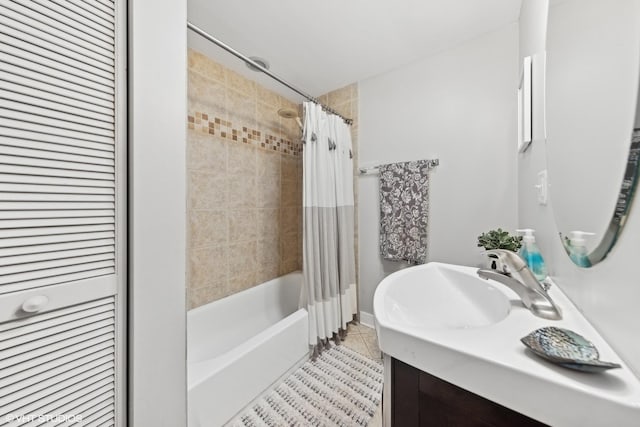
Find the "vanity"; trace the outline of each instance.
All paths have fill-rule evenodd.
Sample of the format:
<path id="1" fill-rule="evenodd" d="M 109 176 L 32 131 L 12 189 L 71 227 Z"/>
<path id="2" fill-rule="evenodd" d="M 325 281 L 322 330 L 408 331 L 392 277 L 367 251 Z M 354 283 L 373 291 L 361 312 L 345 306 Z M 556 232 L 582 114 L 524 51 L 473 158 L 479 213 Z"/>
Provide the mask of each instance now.
<path id="1" fill-rule="evenodd" d="M 640 416 L 640 383 L 632 372 L 557 286 L 551 286 L 548 293 L 562 311 L 562 320 L 550 320 L 535 316 L 527 309 L 514 291 L 496 281 L 480 279 L 477 268 L 439 263 L 430 263 L 395 272 L 380 283 L 374 297 L 374 308 L 379 345 L 384 354 L 385 376 L 383 415 L 386 426 L 438 426 L 442 425 L 505 426 L 595 426 L 637 427 Z M 589 340 L 599 349 L 600 360 L 620 364 L 622 368 L 596 374 L 574 371 L 554 364 L 535 355 L 519 341 L 536 329 L 547 326 L 555 326 L 575 331 Z M 461 420 L 470 424 L 455 424 Z"/>
<path id="2" fill-rule="evenodd" d="M 392 381 L 391 388 L 391 426 L 445 426 L 468 427 L 541 427 L 547 425 L 454 385 L 396 359 L 392 359 L 390 376 Z"/>

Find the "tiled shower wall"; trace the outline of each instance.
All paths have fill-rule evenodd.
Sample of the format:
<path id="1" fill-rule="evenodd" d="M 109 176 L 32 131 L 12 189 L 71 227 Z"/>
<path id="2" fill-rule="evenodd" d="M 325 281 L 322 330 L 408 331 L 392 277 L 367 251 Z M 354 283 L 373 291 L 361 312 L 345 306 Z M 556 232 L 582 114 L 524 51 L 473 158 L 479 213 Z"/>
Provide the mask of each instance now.
<path id="1" fill-rule="evenodd" d="M 301 232 L 302 176 L 300 131 L 295 121 L 278 117 L 278 108 L 299 108 L 295 103 L 226 68 L 194 50 L 189 50 L 189 95 L 187 164 L 188 180 L 188 284 L 189 308 L 194 308 L 301 268 Z"/>

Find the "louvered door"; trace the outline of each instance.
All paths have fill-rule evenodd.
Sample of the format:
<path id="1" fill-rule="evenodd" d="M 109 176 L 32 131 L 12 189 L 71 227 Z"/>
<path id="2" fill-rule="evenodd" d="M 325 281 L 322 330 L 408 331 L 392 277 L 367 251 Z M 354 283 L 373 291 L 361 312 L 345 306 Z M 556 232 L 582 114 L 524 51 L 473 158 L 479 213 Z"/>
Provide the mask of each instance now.
<path id="1" fill-rule="evenodd" d="M 122 402 L 124 386 L 124 290 L 125 277 L 126 123 L 124 107 L 125 69 L 124 0 L 1 0 L 0 5 L 0 426 L 27 425 L 99 425 L 124 425 Z"/>

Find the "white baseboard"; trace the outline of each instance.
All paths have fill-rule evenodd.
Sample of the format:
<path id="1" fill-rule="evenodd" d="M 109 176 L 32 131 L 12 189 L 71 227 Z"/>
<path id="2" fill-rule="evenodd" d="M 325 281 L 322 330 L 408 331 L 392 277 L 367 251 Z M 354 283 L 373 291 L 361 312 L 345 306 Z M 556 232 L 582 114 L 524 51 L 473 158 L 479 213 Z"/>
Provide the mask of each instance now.
<path id="1" fill-rule="evenodd" d="M 373 314 L 362 311 L 360 311 L 360 323 L 368 327 L 375 328 L 375 319 Z"/>

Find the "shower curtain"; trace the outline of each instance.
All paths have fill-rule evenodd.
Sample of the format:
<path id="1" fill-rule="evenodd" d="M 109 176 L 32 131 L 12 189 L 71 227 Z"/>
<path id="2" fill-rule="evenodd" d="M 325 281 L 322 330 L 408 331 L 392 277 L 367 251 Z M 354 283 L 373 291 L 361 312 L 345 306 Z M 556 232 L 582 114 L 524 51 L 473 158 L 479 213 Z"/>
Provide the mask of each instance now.
<path id="1" fill-rule="evenodd" d="M 347 322 L 352 321 L 357 311 L 357 299 L 355 275 L 353 174 L 352 145 L 349 126 L 338 116 L 326 113 L 319 105 L 309 102 L 304 102 L 303 159 L 303 271 L 304 283 L 301 299 L 303 305 L 307 307 L 309 315 L 309 340 L 316 356 L 323 348 L 329 347 L 329 339 L 333 337 L 337 343 L 346 335 Z"/>

